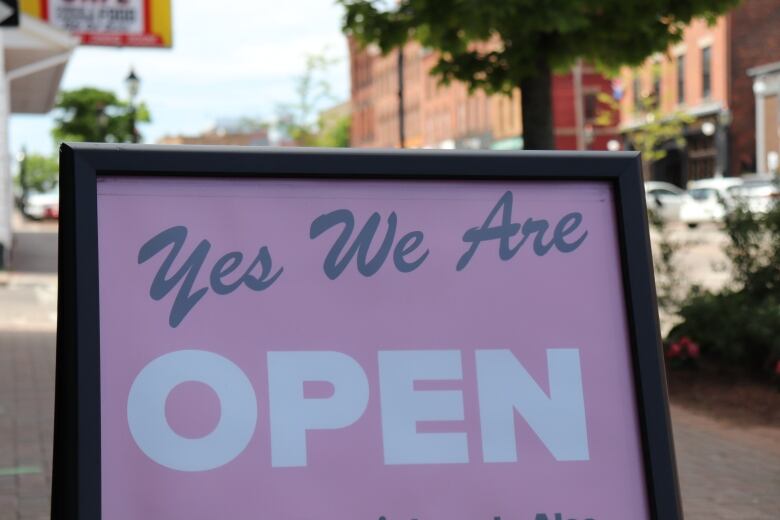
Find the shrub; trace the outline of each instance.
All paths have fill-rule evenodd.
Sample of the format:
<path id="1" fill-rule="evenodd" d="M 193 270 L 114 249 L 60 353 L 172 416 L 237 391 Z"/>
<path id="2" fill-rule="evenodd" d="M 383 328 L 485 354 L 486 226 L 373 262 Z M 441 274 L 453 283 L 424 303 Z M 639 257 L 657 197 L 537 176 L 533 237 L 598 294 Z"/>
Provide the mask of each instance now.
<path id="1" fill-rule="evenodd" d="M 724 228 L 729 240 L 726 251 L 733 268 L 733 284 L 717 292 L 691 291 L 678 312 L 682 322 L 669 332 L 668 343 L 675 343 L 686 335 L 700 345 L 702 358 L 726 368 L 768 375 L 774 374 L 780 361 L 780 204 L 776 204 L 768 214 L 753 214 L 743 207 L 736 207 L 725 219 Z"/>
<path id="2" fill-rule="evenodd" d="M 747 370 L 751 372 L 768 372 L 773 370 L 775 364 L 780 357 L 780 300 L 774 296 L 758 301 L 745 291 L 724 290 L 719 293 L 705 292 L 691 296 L 681 310 L 680 315 L 683 321 L 670 332 L 670 341 L 675 342 L 685 336 L 692 338 L 700 345 L 702 358 L 728 368 Z"/>

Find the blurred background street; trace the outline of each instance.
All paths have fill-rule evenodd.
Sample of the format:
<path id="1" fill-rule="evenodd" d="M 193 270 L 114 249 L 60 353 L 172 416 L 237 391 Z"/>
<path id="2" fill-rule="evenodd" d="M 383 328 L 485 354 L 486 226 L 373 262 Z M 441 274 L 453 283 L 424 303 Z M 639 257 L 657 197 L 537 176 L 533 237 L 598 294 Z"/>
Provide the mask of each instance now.
<path id="1" fill-rule="evenodd" d="M 486 150 L 641 151 L 665 358 L 685 518 L 691 519 L 776 520 L 780 518 L 780 32 L 780 0 L 646 0 L 631 2 L 518 0 L 444 1 L 299 0 L 283 4 L 259 0 L 220 3 L 207 0 L 0 0 L 0 520 L 49 519 L 57 298 L 58 147 L 63 141 L 181 145 L 278 146 Z"/>

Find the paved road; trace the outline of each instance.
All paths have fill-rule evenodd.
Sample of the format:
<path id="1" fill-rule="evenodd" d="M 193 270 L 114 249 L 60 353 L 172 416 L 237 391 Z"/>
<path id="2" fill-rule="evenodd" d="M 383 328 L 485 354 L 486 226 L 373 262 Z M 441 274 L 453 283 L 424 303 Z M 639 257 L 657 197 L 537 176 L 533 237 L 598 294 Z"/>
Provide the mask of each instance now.
<path id="1" fill-rule="evenodd" d="M 0 284 L 0 520 L 41 520 L 49 518 L 53 404 L 56 301 L 56 279 L 53 274 L 52 254 L 56 249 L 56 235 L 51 225 L 25 226 L 25 234 L 19 235 L 16 268 L 22 271 L 11 275 L 4 285 Z M 672 406 L 672 414 L 685 517 L 689 520 L 780 520 L 780 429 L 738 427 L 692 413 L 684 408 Z M 713 248 L 711 240 L 721 240 L 717 234 L 707 231 L 698 235 L 699 243 L 694 247 Z M 717 272 L 706 274 L 705 260 L 692 263 L 710 283 L 722 283 Z"/>

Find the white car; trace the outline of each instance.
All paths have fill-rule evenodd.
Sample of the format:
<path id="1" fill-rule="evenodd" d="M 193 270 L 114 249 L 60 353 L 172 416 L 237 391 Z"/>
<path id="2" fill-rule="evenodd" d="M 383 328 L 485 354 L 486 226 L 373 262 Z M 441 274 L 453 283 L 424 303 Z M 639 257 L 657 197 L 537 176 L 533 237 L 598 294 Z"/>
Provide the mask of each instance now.
<path id="1" fill-rule="evenodd" d="M 680 208 L 686 191 L 670 183 L 657 181 L 649 181 L 644 183 L 647 209 L 656 213 L 664 220 L 678 220 Z"/>
<path id="2" fill-rule="evenodd" d="M 57 187 L 50 191 L 42 193 L 33 193 L 29 194 L 24 202 L 24 214 L 29 218 L 38 220 L 52 218 L 59 219 L 59 188 Z"/>
<path id="3" fill-rule="evenodd" d="M 766 213 L 770 211 L 774 205 L 780 201 L 780 178 L 761 176 L 755 176 L 753 177 L 746 177 L 741 187 L 737 190 L 736 194 L 740 201 L 745 204 L 746 208 L 753 213 Z"/>
<path id="4" fill-rule="evenodd" d="M 690 183 L 680 208 L 680 220 L 692 228 L 703 222 L 721 222 L 733 206 L 735 201 L 735 196 L 743 182 L 742 178 L 734 177 L 721 177 L 694 181 Z"/>

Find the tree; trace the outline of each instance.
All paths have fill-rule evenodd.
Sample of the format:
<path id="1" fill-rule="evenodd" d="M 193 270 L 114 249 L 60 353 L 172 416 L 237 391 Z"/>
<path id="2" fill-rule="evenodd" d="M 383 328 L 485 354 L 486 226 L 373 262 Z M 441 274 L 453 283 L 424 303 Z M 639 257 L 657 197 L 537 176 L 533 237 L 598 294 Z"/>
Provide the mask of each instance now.
<path id="1" fill-rule="evenodd" d="M 330 67 L 337 62 L 323 53 L 307 55 L 304 72 L 297 80 L 295 89 L 296 102 L 282 105 L 278 109 L 278 128 L 298 145 L 303 146 L 317 146 L 318 123 L 317 116 L 318 111 L 324 103 L 333 102 L 333 97 L 330 85 L 324 77 Z"/>
<path id="2" fill-rule="evenodd" d="M 549 149 L 554 147 L 552 116 L 551 79 L 554 70 L 568 70 L 578 58 L 613 71 L 623 65 L 639 65 L 652 53 L 662 51 L 682 38 L 684 27 L 697 16 L 713 21 L 739 0 L 481 0 L 477 1 L 421 0 L 399 0 L 395 2 L 380 2 L 376 0 L 338 0 L 346 9 L 343 26 L 345 31 L 364 44 L 376 43 L 385 53 L 415 39 L 425 47 L 439 51 L 439 60 L 432 72 L 445 83 L 453 80 L 464 81 L 471 90 L 482 89 L 489 93 L 510 93 L 515 86 L 521 88 L 524 140 L 526 149 Z"/>
<path id="3" fill-rule="evenodd" d="M 133 142 L 133 114 L 136 122 L 150 122 L 149 111 L 143 103 L 133 108 L 128 102 L 118 99 L 114 93 L 90 87 L 85 87 L 80 89 L 60 92 L 55 108 L 59 112 L 55 119 L 55 127 L 52 132 L 54 138 L 58 141 L 117 142 Z"/>
<path id="4" fill-rule="evenodd" d="M 28 191 L 45 192 L 54 188 L 58 181 L 58 161 L 56 157 L 37 154 L 24 154 L 19 164 L 19 174 L 16 178 L 17 182 L 22 190 L 24 197 Z"/>
<path id="5" fill-rule="evenodd" d="M 645 123 L 628 134 L 628 139 L 633 149 L 641 152 L 642 160 L 649 165 L 666 157 L 668 151 L 661 146 L 673 140 L 680 149 L 686 144 L 684 133 L 685 127 L 695 121 L 694 117 L 680 110 L 669 113 L 662 112 L 656 94 L 650 94 L 639 98 L 639 106 L 636 111 L 644 118 Z M 602 126 L 611 126 L 613 114 L 619 112 L 620 108 L 619 104 L 611 95 L 604 93 L 600 93 L 597 98 L 601 104 L 609 108 L 609 110 L 602 111 L 597 115 L 596 124 Z"/>
<path id="6" fill-rule="evenodd" d="M 320 130 L 315 140 L 315 145 L 321 147 L 349 147 L 350 143 L 351 117 L 348 115 L 337 118 L 336 120 L 329 123 L 320 118 L 318 125 Z"/>

